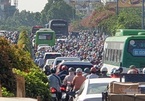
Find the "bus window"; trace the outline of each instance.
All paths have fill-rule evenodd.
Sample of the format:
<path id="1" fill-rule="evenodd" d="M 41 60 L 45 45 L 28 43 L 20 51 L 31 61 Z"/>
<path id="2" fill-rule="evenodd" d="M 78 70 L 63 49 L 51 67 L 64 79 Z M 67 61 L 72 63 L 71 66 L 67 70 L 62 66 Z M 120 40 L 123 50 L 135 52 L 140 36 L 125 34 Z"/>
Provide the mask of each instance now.
<path id="1" fill-rule="evenodd" d="M 60 19 L 53 19 L 49 21 L 49 25 L 46 26 L 49 27 L 51 29 L 55 31 L 57 37 L 67 36 L 66 37 L 68 36 L 68 22 L 66 20 Z"/>
<path id="2" fill-rule="evenodd" d="M 111 61 L 111 49 L 107 49 L 109 50 L 109 61 Z"/>
<path id="3" fill-rule="evenodd" d="M 106 49 L 106 59 L 108 62 L 108 49 Z"/>
<path id="4" fill-rule="evenodd" d="M 104 55 L 105 57 L 105 61 L 108 61 L 108 50 L 107 48 L 104 54 L 106 55 Z"/>
<path id="5" fill-rule="evenodd" d="M 52 35 L 50 34 L 41 34 L 40 36 L 39 34 L 39 39 L 46 40 L 52 40 Z"/>
<path id="6" fill-rule="evenodd" d="M 129 43 L 128 48 L 128 52 L 133 56 L 145 56 L 145 40 L 130 40 Z"/>
<path id="7" fill-rule="evenodd" d="M 110 60 L 113 61 L 113 49 L 111 49 L 111 55 Z"/>
<path id="8" fill-rule="evenodd" d="M 119 61 L 121 61 L 122 51 L 123 50 L 119 50 Z"/>
<path id="9" fill-rule="evenodd" d="M 54 46 L 55 44 L 56 37 L 55 36 L 55 32 L 53 30 L 46 28 L 42 29 L 41 29 L 36 32 L 36 39 L 35 37 L 36 48 L 34 49 L 37 49 L 37 46 L 40 44 L 45 44 L 49 46 Z"/>
<path id="10" fill-rule="evenodd" d="M 119 57 L 118 53 L 119 55 L 119 50 L 116 51 L 117 59 L 116 57 L 116 62 L 119 62 Z"/>
<path id="11" fill-rule="evenodd" d="M 117 62 L 117 50 L 114 50 L 114 61 Z"/>

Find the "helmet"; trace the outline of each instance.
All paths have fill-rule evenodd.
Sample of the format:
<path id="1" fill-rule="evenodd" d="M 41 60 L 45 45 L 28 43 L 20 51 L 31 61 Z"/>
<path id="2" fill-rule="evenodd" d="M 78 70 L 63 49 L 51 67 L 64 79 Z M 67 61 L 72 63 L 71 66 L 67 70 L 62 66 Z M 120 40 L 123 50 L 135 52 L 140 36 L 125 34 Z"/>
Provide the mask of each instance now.
<path id="1" fill-rule="evenodd" d="M 90 72 L 96 73 L 97 69 L 94 67 L 93 66 L 90 70 Z"/>
<path id="2" fill-rule="evenodd" d="M 118 70 L 115 68 L 114 67 L 111 71 L 111 74 L 114 74 L 114 71 Z"/>
<path id="3" fill-rule="evenodd" d="M 50 71 L 52 73 L 56 73 L 56 69 L 55 68 L 51 68 Z"/>
<path id="4" fill-rule="evenodd" d="M 82 69 L 81 68 L 77 68 L 76 71 L 76 73 L 78 73 L 82 72 Z"/>
<path id="5" fill-rule="evenodd" d="M 76 70 L 72 67 L 71 67 L 67 70 L 70 72 L 74 72 Z"/>
<path id="6" fill-rule="evenodd" d="M 129 68 L 131 69 L 135 69 L 137 67 L 134 65 L 130 65 Z"/>
<path id="7" fill-rule="evenodd" d="M 89 68 L 85 68 L 84 71 L 84 73 L 90 73 L 90 72 Z"/>
<path id="8" fill-rule="evenodd" d="M 92 66 L 97 68 L 99 66 L 96 65 Z"/>
<path id="9" fill-rule="evenodd" d="M 67 66 L 63 65 L 61 68 L 61 70 L 67 70 Z"/>
<path id="10" fill-rule="evenodd" d="M 112 74 L 120 74 L 120 71 L 116 69 L 115 68 L 112 72 Z"/>
<path id="11" fill-rule="evenodd" d="M 138 73 L 135 69 L 131 69 L 126 73 L 129 74 L 138 74 Z"/>
<path id="12" fill-rule="evenodd" d="M 145 74 L 145 68 L 143 68 L 142 73 Z"/>
<path id="13" fill-rule="evenodd" d="M 120 71 L 121 74 L 123 71 L 123 69 L 124 68 L 120 67 L 119 66 L 118 71 Z"/>
<path id="14" fill-rule="evenodd" d="M 103 67 L 99 70 L 102 72 L 107 72 L 109 70 L 105 67 Z"/>

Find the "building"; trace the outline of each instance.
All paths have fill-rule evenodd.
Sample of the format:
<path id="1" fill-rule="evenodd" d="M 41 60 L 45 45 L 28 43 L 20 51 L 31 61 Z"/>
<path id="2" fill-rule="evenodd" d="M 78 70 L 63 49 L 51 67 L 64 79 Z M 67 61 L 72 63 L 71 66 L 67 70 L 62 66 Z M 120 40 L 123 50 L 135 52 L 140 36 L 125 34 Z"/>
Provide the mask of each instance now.
<path id="1" fill-rule="evenodd" d="M 5 19 L 10 16 L 12 16 L 16 10 L 16 5 L 11 5 L 11 0 L 0 0 L 0 19 Z M 16 1 L 17 0 L 15 0 L 15 1 Z"/>
<path id="2" fill-rule="evenodd" d="M 76 11 L 76 13 L 78 13 L 85 14 L 85 15 L 90 13 L 94 10 L 95 4 L 99 2 L 100 4 L 101 0 L 64 0 L 67 4 L 71 5 Z"/>

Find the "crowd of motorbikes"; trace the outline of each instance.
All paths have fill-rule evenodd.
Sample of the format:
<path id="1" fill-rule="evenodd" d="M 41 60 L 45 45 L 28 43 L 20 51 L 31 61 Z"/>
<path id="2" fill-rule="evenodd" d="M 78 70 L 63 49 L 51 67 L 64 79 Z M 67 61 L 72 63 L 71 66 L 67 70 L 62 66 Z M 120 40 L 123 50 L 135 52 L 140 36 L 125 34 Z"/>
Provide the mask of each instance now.
<path id="1" fill-rule="evenodd" d="M 73 100 L 75 97 L 76 92 L 72 91 L 71 87 L 72 89 L 71 85 L 69 90 L 66 90 L 66 86 L 64 85 L 63 84 L 60 88 L 61 92 L 61 100 L 59 100 L 58 96 L 57 95 L 58 93 L 56 89 L 52 87 L 50 89 L 51 97 L 51 101 L 69 101 L 73 101 Z"/>

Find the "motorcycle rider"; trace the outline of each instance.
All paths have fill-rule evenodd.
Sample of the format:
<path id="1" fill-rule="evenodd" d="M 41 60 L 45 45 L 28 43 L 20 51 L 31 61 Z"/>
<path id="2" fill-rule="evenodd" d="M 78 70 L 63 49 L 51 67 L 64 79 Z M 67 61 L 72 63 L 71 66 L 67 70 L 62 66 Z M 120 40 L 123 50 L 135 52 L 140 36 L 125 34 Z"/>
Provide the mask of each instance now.
<path id="1" fill-rule="evenodd" d="M 37 62 L 38 62 L 38 66 L 42 69 L 43 69 L 44 63 L 43 55 L 41 54 L 38 59 Z"/>
<path id="2" fill-rule="evenodd" d="M 65 65 L 64 64 L 61 68 L 61 70 L 58 74 L 58 75 L 60 78 L 62 82 L 67 74 L 68 76 L 68 67 Z"/>
<path id="3" fill-rule="evenodd" d="M 50 70 L 51 74 L 47 77 L 49 82 L 49 86 L 55 88 L 57 90 L 57 94 L 56 94 L 59 101 L 61 98 L 61 89 L 60 91 L 61 82 L 60 78 L 54 73 L 56 73 L 56 69 L 55 68 L 51 68 Z"/>
<path id="4" fill-rule="evenodd" d="M 67 88 L 66 87 L 66 91 L 70 91 L 70 89 L 71 83 L 75 75 L 75 69 L 72 67 L 71 66 L 68 70 L 69 74 L 64 78 L 63 82 L 64 86 L 65 84 Z"/>
<path id="5" fill-rule="evenodd" d="M 92 67 L 90 70 L 91 75 L 90 73 L 86 78 L 89 79 L 94 78 L 96 78 L 100 77 L 96 74 L 97 70 L 95 67 Z"/>
<path id="6" fill-rule="evenodd" d="M 76 75 L 73 79 L 72 83 L 73 89 L 73 91 L 78 91 L 80 88 L 82 84 L 85 80 L 86 79 L 83 75 L 82 77 L 82 69 L 81 68 L 77 68 L 76 71 Z"/>
<path id="7" fill-rule="evenodd" d="M 62 101 L 69 101 L 70 97 L 69 96 L 69 92 L 73 91 L 72 90 L 72 86 L 71 83 L 75 75 L 75 69 L 72 67 L 71 66 L 68 70 L 69 74 L 65 77 L 63 81 L 63 85 L 65 85 L 66 89 L 66 94 L 64 98 L 65 100 Z M 62 98 L 63 98 L 63 97 L 62 96 Z"/>
<path id="8" fill-rule="evenodd" d="M 85 68 L 84 71 L 83 76 L 85 77 L 90 74 L 90 72 L 89 68 Z"/>
<path id="9" fill-rule="evenodd" d="M 139 74 L 139 72 L 135 65 L 131 65 L 130 64 L 129 69 L 127 73 L 128 74 Z"/>
<path id="10" fill-rule="evenodd" d="M 109 78 L 111 77 L 107 75 L 108 69 L 106 67 L 102 67 L 100 70 L 101 73 L 100 78 Z"/>

